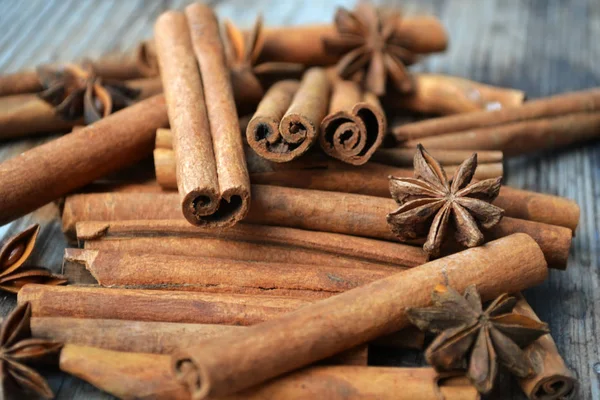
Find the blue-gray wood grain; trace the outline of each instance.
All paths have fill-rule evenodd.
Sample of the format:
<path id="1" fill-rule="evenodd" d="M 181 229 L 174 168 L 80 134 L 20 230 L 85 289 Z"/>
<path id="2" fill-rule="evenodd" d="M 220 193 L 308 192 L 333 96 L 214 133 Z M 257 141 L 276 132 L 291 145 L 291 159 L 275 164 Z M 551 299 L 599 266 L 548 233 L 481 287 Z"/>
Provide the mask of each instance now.
<path id="1" fill-rule="evenodd" d="M 531 98 L 600 85 L 600 2 L 596 0 L 417 0 L 399 2 L 389 0 L 378 3 L 402 7 L 407 14 L 435 14 L 443 20 L 451 38 L 449 52 L 428 59 L 416 68 L 421 70 L 447 73 L 497 85 L 511 86 L 525 90 Z M 580 399 L 600 399 L 600 277 L 598 266 L 600 255 L 599 225 L 600 217 L 600 145 L 595 143 L 509 160 L 506 166 L 506 181 L 512 186 L 569 197 L 577 201 L 582 208 L 581 223 L 574 239 L 567 272 L 550 271 L 550 278 L 541 286 L 527 291 L 526 296 L 541 319 L 549 323 L 558 346 L 566 361 L 581 380 Z M 0 0 L 0 73 L 12 72 L 47 62 L 68 61 L 110 53 L 132 50 L 140 39 L 151 37 L 154 20 L 161 12 L 171 8 L 182 9 L 190 0 Z M 220 16 L 229 18 L 242 26 L 249 26 L 259 11 L 263 13 L 267 24 L 295 24 L 330 21 L 337 5 L 351 7 L 354 1 L 325 1 L 211 0 Z M 0 228 L 0 241 L 35 221 L 43 227 L 33 262 L 59 271 L 65 241 L 61 234 L 57 206 L 50 204 L 23 218 Z M 49 372 L 51 386 L 59 398 L 96 399 L 111 398 L 86 383 L 59 373 Z M 48 139 L 32 139 L 0 145 L 0 161 L 11 157 Z M 373 357 L 374 362 L 392 365 L 405 365 L 419 360 L 419 356 L 376 352 Z M 524 398 L 512 381 L 507 381 L 496 397 L 519 399 Z M 0 294 L 0 311 L 4 316 L 15 304 L 15 296 Z"/>

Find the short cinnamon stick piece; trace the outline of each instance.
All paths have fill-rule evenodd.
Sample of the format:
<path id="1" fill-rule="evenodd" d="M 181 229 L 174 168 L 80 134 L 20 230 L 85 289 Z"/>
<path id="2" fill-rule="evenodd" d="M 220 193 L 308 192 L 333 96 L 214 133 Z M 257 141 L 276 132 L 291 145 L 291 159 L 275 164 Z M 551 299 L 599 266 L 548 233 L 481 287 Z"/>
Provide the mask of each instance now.
<path id="1" fill-rule="evenodd" d="M 552 337 L 549 333 L 534 341 L 526 350 L 527 353 L 535 367 L 536 373 L 531 377 L 519 380 L 519 384 L 529 399 L 534 400 L 552 400 L 573 399 L 577 392 L 578 384 L 577 377 L 569 370 L 560 354 Z M 514 309 L 515 313 L 521 314 L 538 321 L 539 319 L 524 297 L 518 293 L 518 301 Z"/>
<path id="2" fill-rule="evenodd" d="M 5 224 L 75 189 L 83 186 L 109 173 L 130 165 L 151 154 L 156 129 L 164 126 L 168 123 L 163 96 L 158 96 L 146 100 L 118 112 L 89 126 L 27 151 L 0 164 L 0 185 L 3 189 L 3 195 L 0 199 L 0 224 Z"/>
<path id="3" fill-rule="evenodd" d="M 319 138 L 319 143 L 326 154 L 350 164 L 359 165 L 366 163 L 381 144 L 387 128 L 387 121 L 383 110 L 376 96 L 369 93 L 362 93 L 360 87 L 354 82 L 338 80 L 334 85 L 329 110 L 329 114 L 322 120 Z"/>
<path id="4" fill-rule="evenodd" d="M 422 264 L 426 261 L 424 252 L 416 247 L 403 244 L 326 232 L 316 232 L 284 227 L 244 224 L 237 225 L 221 232 L 216 232 L 197 229 L 182 220 L 141 220 L 137 221 L 81 222 L 77 224 L 77 238 L 80 243 L 85 241 L 85 248 L 89 249 L 147 253 L 155 253 L 201 257 L 211 257 L 279 263 L 300 263 L 325 266 L 372 268 L 380 268 L 384 266 L 395 268 L 409 268 Z"/>
<path id="5" fill-rule="evenodd" d="M 591 113 L 600 110 L 600 88 L 563 94 L 528 101 L 521 106 L 491 111 L 483 111 L 422 121 L 397 127 L 393 132 L 397 139 L 401 141 L 421 139 L 425 137 L 464 131 L 530 120 L 563 116 L 569 114 L 587 112 Z"/>
<path id="6" fill-rule="evenodd" d="M 539 284 L 547 277 L 547 268 L 543 255 L 536 243 L 528 235 L 517 234 L 421 266 L 323 300 L 276 319 L 248 328 L 243 335 L 233 334 L 199 342 L 197 346 L 174 353 L 173 364 L 178 379 L 186 384 L 194 399 L 202 399 L 211 396 L 222 396 L 243 390 L 356 345 L 399 330 L 407 325 L 406 307 L 425 306 L 431 302 L 427 294 L 437 284 L 449 284 L 461 291 L 471 284 L 476 284 L 486 300 L 507 291 Z M 272 356 L 274 348 L 289 355 L 283 360 Z"/>
<path id="7" fill-rule="evenodd" d="M 198 5 L 201 12 L 200 21 L 191 21 L 190 11 L 187 18 L 183 13 L 170 11 L 160 16 L 156 24 L 156 47 L 171 124 L 174 134 L 174 145 L 177 161 L 177 178 L 183 214 L 190 223 L 205 226 L 229 226 L 241 219 L 247 211 L 249 199 L 249 183 L 236 112 L 214 13 Z M 201 73 L 211 77 L 202 82 Z M 195 29 L 188 29 L 188 18 Z M 194 46 L 198 57 L 198 62 L 194 54 Z"/>

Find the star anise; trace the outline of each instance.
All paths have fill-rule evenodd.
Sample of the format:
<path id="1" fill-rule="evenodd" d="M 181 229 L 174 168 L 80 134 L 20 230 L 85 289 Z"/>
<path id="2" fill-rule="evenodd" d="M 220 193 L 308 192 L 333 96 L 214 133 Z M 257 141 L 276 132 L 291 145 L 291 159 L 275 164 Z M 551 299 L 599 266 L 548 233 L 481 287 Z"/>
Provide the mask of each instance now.
<path id="1" fill-rule="evenodd" d="M 475 153 L 460 165 L 453 177 L 449 182 L 443 167 L 419 144 L 414 159 L 414 178 L 402 178 L 390 177 L 390 190 L 392 196 L 401 207 L 388 215 L 387 220 L 393 232 L 403 241 L 427 238 L 423 248 L 432 257 L 438 256 L 450 224 L 455 232 L 455 239 L 463 246 L 472 247 L 481 245 L 485 239 L 479 227 L 488 229 L 499 223 L 504 213 L 502 209 L 490 204 L 499 194 L 502 177 L 488 179 L 474 183 L 470 183 L 477 167 L 477 154 Z"/>
<path id="2" fill-rule="evenodd" d="M 1 380 L 0 391 L 0 398 L 4 399 L 13 398 L 29 398 L 24 396 L 35 393 L 44 398 L 50 399 L 54 397 L 53 393 L 45 379 L 28 365 L 46 363 L 55 359 L 62 347 L 61 343 L 48 340 L 31 338 L 30 320 L 31 316 L 31 307 L 30 303 L 24 303 L 13 310 L 4 321 L 0 329 L 0 374 Z"/>
<path id="3" fill-rule="evenodd" d="M 262 97 L 264 93 L 264 88 L 275 81 L 286 78 L 299 77 L 304 69 L 303 65 L 295 63 L 281 62 L 257 62 L 264 44 L 262 16 L 258 16 L 251 32 L 247 36 L 230 21 L 225 21 L 223 40 L 227 64 L 230 69 L 233 86 L 244 90 L 243 98 L 248 99 L 253 99 L 256 104 Z"/>
<path id="4" fill-rule="evenodd" d="M 86 124 L 90 124 L 112 113 L 130 105 L 139 95 L 140 91 L 129 87 L 120 81 L 102 79 L 96 76 L 91 65 L 81 67 L 77 65 L 69 64 L 58 68 L 42 66 L 38 68 L 38 75 L 44 89 L 38 96 L 55 107 L 56 114 L 67 120 L 76 120 L 83 118 Z"/>
<path id="5" fill-rule="evenodd" d="M 450 287 L 438 285 L 434 290 L 432 295 L 434 306 L 427 308 L 413 308 L 407 310 L 408 319 L 422 330 L 439 334 L 427 349 L 425 354 L 428 362 L 440 371 L 463 369 L 467 368 L 467 375 L 480 393 L 488 393 L 492 388 L 497 374 L 498 362 L 515 375 L 522 378 L 529 376 L 535 372 L 533 364 L 523 349 L 543 335 L 549 333 L 548 325 L 513 312 L 517 299 L 506 294 L 500 295 L 483 311 L 480 297 L 474 285 L 467 287 L 463 296 Z"/>
<path id="6" fill-rule="evenodd" d="M 402 18 L 401 13 L 392 11 L 386 12 L 379 10 L 370 2 L 360 1 L 353 12 L 339 7 L 335 16 L 335 24 L 337 35 L 324 37 L 323 42 L 326 49 L 335 54 L 343 55 L 337 64 L 337 72 L 341 78 L 361 81 L 364 89 L 380 96 L 386 93 L 386 84 L 389 77 L 394 88 L 400 92 L 407 93 L 414 90 L 414 82 L 405 65 L 413 64 L 417 59 L 417 55 L 410 50 L 408 45 L 398 31 Z"/>
<path id="7" fill-rule="evenodd" d="M 29 227 L 23 231 L 12 237 L 0 248 L 0 289 L 12 293 L 17 293 L 25 284 L 32 283 L 54 285 L 59 285 L 68 282 L 63 276 L 54 274 L 50 271 L 41 267 L 25 267 L 24 264 L 32 252 L 40 229 L 38 224 Z"/>

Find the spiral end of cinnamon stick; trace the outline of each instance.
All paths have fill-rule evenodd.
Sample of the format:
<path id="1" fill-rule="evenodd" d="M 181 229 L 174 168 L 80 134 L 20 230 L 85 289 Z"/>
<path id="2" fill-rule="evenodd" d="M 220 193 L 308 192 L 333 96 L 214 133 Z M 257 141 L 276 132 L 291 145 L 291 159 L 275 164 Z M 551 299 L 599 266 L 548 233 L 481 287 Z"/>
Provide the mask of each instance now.
<path id="1" fill-rule="evenodd" d="M 173 367 L 175 374 L 177 380 L 186 387 L 192 396 L 192 399 L 196 400 L 203 399 L 207 397 L 211 389 L 210 380 L 206 371 L 197 365 L 189 358 L 180 358 L 174 357 Z"/>
<path id="2" fill-rule="evenodd" d="M 574 399 L 578 389 L 578 384 L 576 379 L 572 376 L 560 375 L 553 375 L 541 380 L 535 385 L 531 394 L 529 397 L 533 400 L 565 400 Z"/>
<path id="3" fill-rule="evenodd" d="M 182 210 L 185 217 L 190 223 L 197 226 L 209 228 L 225 228 L 233 225 L 240 220 L 244 218 L 248 211 L 250 198 L 249 193 L 242 188 L 232 188 L 223 192 L 221 196 L 214 192 L 198 190 L 190 191 L 185 197 L 182 203 Z"/>

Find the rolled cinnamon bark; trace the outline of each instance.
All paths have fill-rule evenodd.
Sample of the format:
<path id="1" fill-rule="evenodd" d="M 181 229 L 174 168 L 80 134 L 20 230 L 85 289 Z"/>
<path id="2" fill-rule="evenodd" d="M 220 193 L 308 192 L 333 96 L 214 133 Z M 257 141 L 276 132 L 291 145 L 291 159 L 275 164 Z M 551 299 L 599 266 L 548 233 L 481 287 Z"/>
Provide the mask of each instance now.
<path id="1" fill-rule="evenodd" d="M 194 347 L 178 351 L 173 356 L 173 364 L 178 380 L 187 385 L 193 399 L 201 399 L 211 396 L 223 396 L 243 390 L 380 336 L 397 331 L 408 325 L 405 311 L 407 307 L 428 306 L 431 301 L 429 293 L 438 284 L 449 285 L 460 292 L 473 283 L 477 286 L 483 298 L 487 300 L 508 291 L 537 285 L 547 277 L 547 267 L 543 255 L 536 243 L 528 235 L 517 234 L 435 261 L 309 305 L 289 314 L 249 328 L 242 335 L 235 333 L 201 341 Z M 275 349 L 289 355 L 283 359 L 277 359 L 271 355 Z"/>
<path id="2" fill-rule="evenodd" d="M 152 153 L 155 129 L 167 125 L 167 118 L 163 96 L 158 96 L 146 100 L 118 112 L 82 129 L 27 151 L 0 164 L 0 184 L 4 190 L 0 200 L 0 224 L 5 224 L 41 206 L 118 169 L 131 165 Z"/>
<path id="3" fill-rule="evenodd" d="M 49 339 L 64 343 L 101 348 L 108 350 L 127 352 L 162 354 L 168 354 L 180 347 L 189 346 L 201 339 L 213 337 L 230 332 L 245 329 L 241 326 L 205 324 L 194 324 L 163 322 L 148 322 L 123 320 L 58 317 L 41 317 L 30 319 L 32 337 Z M 331 364 L 358 365 L 367 365 L 368 346 L 360 346 L 345 352 L 341 353 L 330 360 Z"/>
<path id="4" fill-rule="evenodd" d="M 43 90 L 42 84 L 36 71 L 32 70 L 30 71 L 20 71 L 15 73 L 0 75 L 0 96 L 7 96 L 37 92 Z"/>
<path id="5" fill-rule="evenodd" d="M 188 22 L 184 13 L 169 11 L 160 16 L 155 27 L 157 52 L 170 120 L 174 135 L 174 147 L 177 160 L 177 179 L 183 214 L 192 224 L 216 227 L 230 226 L 243 217 L 247 211 L 249 200 L 249 180 L 239 131 L 238 120 L 218 32 L 216 19 L 210 9 L 199 5 L 187 12 L 193 32 L 188 29 Z M 211 77 L 202 82 L 201 73 Z M 202 15 L 196 14 L 195 9 Z"/>
<path id="6" fill-rule="evenodd" d="M 358 85 L 354 82 L 338 80 L 334 85 L 328 115 L 322 120 L 320 129 L 319 140 L 321 147 L 326 154 L 350 164 L 361 165 L 367 162 L 375 151 L 380 147 L 387 130 L 387 122 L 385 114 L 377 97 L 369 93 L 362 93 Z"/>
<path id="7" fill-rule="evenodd" d="M 400 126 L 392 130 L 395 136 L 399 141 L 412 140 L 432 136 L 511 123 L 542 118 L 556 117 L 573 113 L 600 111 L 600 88 L 557 95 L 528 101 L 521 106 L 492 111 L 484 111 L 427 120 Z"/>
<path id="8" fill-rule="evenodd" d="M 234 260 L 221 258 L 197 257 L 151 253 L 142 254 L 105 250 L 87 250 L 67 248 L 64 255 L 63 272 L 71 284 L 88 283 L 88 281 L 80 278 L 82 272 L 88 272 L 94 282 L 104 287 L 117 288 L 134 287 L 140 289 L 178 290 L 211 293 L 257 294 L 269 296 L 285 296 L 311 298 L 325 298 L 401 271 L 401 269 L 387 266 L 373 266 L 369 268 L 324 266 L 306 264 L 301 260 L 295 260 L 296 263 L 280 263 Z"/>
<path id="9" fill-rule="evenodd" d="M 325 266 L 356 267 L 366 268 L 375 266 L 402 267 L 410 268 L 422 264 L 426 261 L 426 254 L 419 248 L 402 244 L 325 232 L 317 232 L 283 227 L 242 224 L 220 232 L 215 232 L 197 229 L 181 220 L 167 220 L 161 221 L 142 220 L 138 221 L 83 222 L 77 223 L 77 238 L 79 242 L 85 241 L 85 249 L 123 251 L 209 257 L 282 263 L 301 263 Z"/>
<path id="10" fill-rule="evenodd" d="M 573 373 L 569 370 L 560 354 L 552 337 L 549 333 L 538 339 L 526 348 L 526 353 L 532 361 L 535 369 L 535 374 L 530 377 L 523 379 L 519 379 L 519 384 L 529 399 L 534 400 L 566 400 L 574 398 L 577 393 L 578 383 L 577 379 Z M 513 311 L 535 320 L 539 321 L 538 317 L 522 295 L 518 294 L 518 301 Z"/>
<path id="11" fill-rule="evenodd" d="M 478 169 L 487 164 L 502 163 L 503 159 L 503 153 L 499 151 L 465 150 L 439 150 L 435 149 L 428 152 L 442 165 L 445 166 L 458 166 L 475 152 L 477 155 Z M 387 148 L 377 150 L 373 155 L 371 159 L 372 161 L 386 165 L 400 167 L 413 168 L 415 149 L 401 148 Z"/>
<path id="12" fill-rule="evenodd" d="M 253 185 L 254 202 L 245 222 L 267 225 L 272 225 L 366 237 L 391 241 L 398 241 L 387 225 L 385 216 L 398 205 L 391 199 L 362 195 L 261 185 Z M 174 195 L 149 193 L 131 194 L 127 193 L 72 195 L 65 202 L 63 217 L 63 230 L 73 236 L 76 223 L 80 221 L 105 221 L 143 219 L 179 219 Z M 519 232 L 526 233 L 536 240 L 546 255 L 548 263 L 552 268 L 565 269 L 571 244 L 572 232 L 567 228 L 535 222 L 504 217 L 502 221 L 492 229 L 484 232 L 487 238 L 495 238 Z"/>
<path id="13" fill-rule="evenodd" d="M 439 114 L 443 115 L 465 113 L 484 110 L 488 111 L 518 106 L 522 104 L 525 98 L 525 92 L 515 89 L 505 88 L 488 85 L 458 77 L 444 75 L 419 73 L 414 75 L 415 85 L 415 90 L 413 94 L 409 95 L 393 92 L 382 99 L 382 102 L 388 110 L 407 110 L 430 114 Z"/>
<path id="14" fill-rule="evenodd" d="M 259 60 L 266 61 L 276 61 L 297 63 L 307 65 L 331 65 L 337 62 L 339 57 L 327 51 L 322 42 L 322 37 L 335 35 L 338 30 L 331 24 L 325 25 L 315 25 L 293 26 L 265 28 L 264 33 L 264 43 Z M 444 28 L 439 19 L 430 16 L 404 17 L 396 28 L 399 37 L 403 37 L 410 46 L 411 52 L 423 54 L 443 51 L 447 48 L 448 38 Z"/>

